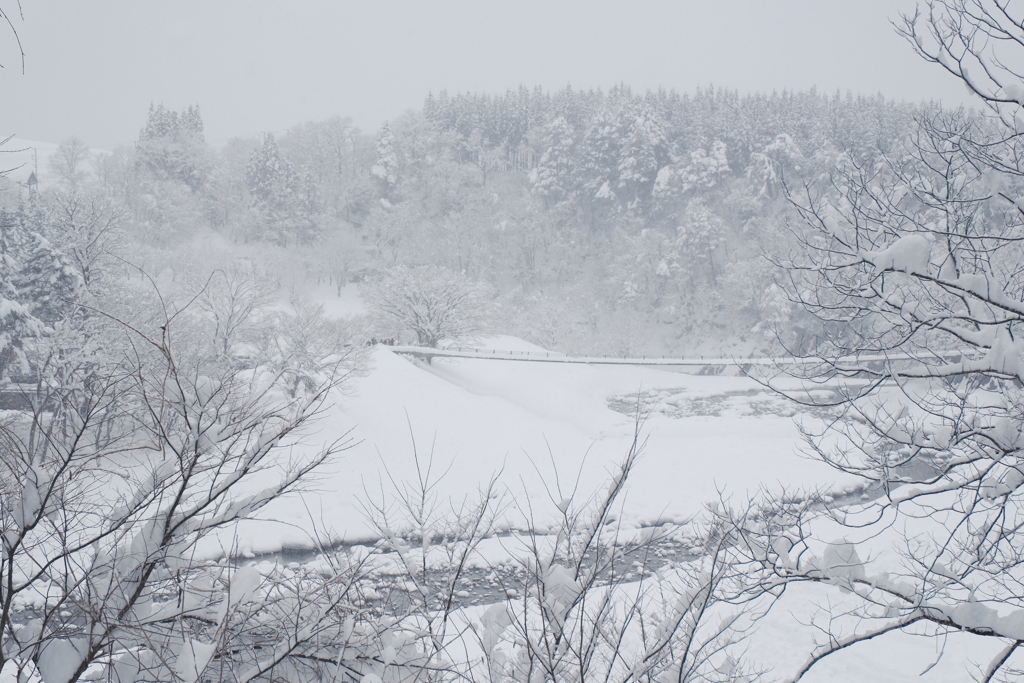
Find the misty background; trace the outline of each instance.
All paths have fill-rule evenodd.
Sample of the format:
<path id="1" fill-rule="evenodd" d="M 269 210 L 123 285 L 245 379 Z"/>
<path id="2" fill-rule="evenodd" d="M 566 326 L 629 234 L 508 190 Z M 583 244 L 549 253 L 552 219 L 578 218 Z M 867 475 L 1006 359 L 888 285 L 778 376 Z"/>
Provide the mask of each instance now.
<path id="1" fill-rule="evenodd" d="M 903 0 L 864 0 L 854 3 L 789 0 L 718 2 L 546 2 L 486 3 L 452 0 L 436 2 L 276 2 L 210 3 L 188 0 L 171 4 L 122 0 L 95 4 L 60 0 L 23 3 L 24 21 L 11 12 L 27 54 L 24 75 L 9 34 L 0 43 L 1 130 L 31 140 L 55 142 L 74 134 L 94 148 L 133 142 L 142 124 L 138 114 L 153 101 L 177 110 L 196 102 L 202 107 L 209 141 L 282 130 L 302 122 L 341 115 L 367 132 L 419 105 L 430 91 L 499 93 L 519 87 L 606 89 L 622 82 L 638 91 L 661 88 L 686 92 L 711 85 L 746 93 L 817 88 L 823 92 L 848 91 L 906 101 L 939 100 L 950 106 L 965 101 L 964 87 L 918 59 L 888 23 L 901 11 L 913 11 L 914 3 Z"/>
<path id="2" fill-rule="evenodd" d="M 787 186 L 822 178 L 843 154 L 895 153 L 918 116 L 946 104 L 957 107 L 967 92 L 920 60 L 890 25 L 904 6 L 887 2 L 847 4 L 788 1 L 767 3 L 582 3 L 494 5 L 463 3 L 259 4 L 105 4 L 51 3 L 26 6 L 10 17 L 26 54 L 23 63 L 10 31 L 2 51 L 0 133 L 17 136 L 5 147 L 6 183 L 21 187 L 0 197 L 25 233 L 67 238 L 53 230 L 54 215 L 87 198 L 115 256 L 184 295 L 225 263 L 244 263 L 256 279 L 271 279 L 283 298 L 313 301 L 340 315 L 365 313 L 359 286 L 404 267 L 461 277 L 484 305 L 472 331 L 504 332 L 562 352 L 622 355 L 777 352 L 779 343 L 801 349 L 822 331 L 788 302 L 777 270 L 763 256 L 783 253 L 793 237 Z M 412 330 L 369 316 L 351 336 L 411 341 Z"/>

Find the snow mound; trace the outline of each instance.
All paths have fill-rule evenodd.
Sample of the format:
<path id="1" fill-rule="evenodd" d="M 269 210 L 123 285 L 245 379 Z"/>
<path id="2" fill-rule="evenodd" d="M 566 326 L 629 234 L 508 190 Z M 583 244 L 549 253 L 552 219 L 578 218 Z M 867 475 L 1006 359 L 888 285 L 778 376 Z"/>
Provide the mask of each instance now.
<path id="1" fill-rule="evenodd" d="M 878 251 L 866 251 L 861 254 L 862 258 L 871 263 L 880 271 L 892 270 L 905 272 L 909 274 L 927 274 L 930 258 L 931 242 L 923 235 L 912 234 L 904 236 L 885 249 Z"/>

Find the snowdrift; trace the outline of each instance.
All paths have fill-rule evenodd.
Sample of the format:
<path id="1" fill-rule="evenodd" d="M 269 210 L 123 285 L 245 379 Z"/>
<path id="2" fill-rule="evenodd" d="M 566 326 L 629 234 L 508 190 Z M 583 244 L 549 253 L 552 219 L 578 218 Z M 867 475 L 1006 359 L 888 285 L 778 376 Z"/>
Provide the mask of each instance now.
<path id="1" fill-rule="evenodd" d="M 628 449 L 633 435 L 636 397 L 668 398 L 678 410 L 654 410 L 642 426 L 647 446 L 627 489 L 621 519 L 627 528 L 687 519 L 721 495 L 743 498 L 764 489 L 775 491 L 795 487 L 849 488 L 857 484 L 827 467 L 797 455 L 798 435 L 791 416 L 751 409 L 766 399 L 755 382 L 742 377 L 696 376 L 649 368 L 565 365 L 487 360 L 436 360 L 431 366 L 397 355 L 384 346 L 372 350 L 370 371 L 353 382 L 304 440 L 311 448 L 351 431 L 358 443 L 312 482 L 313 490 L 274 503 L 260 515 L 270 521 L 247 524 L 228 543 L 243 554 L 273 552 L 285 547 L 311 547 L 313 534 L 327 532 L 336 540 L 365 541 L 376 537 L 364 516 L 361 500 L 389 498 L 395 487 L 416 481 L 418 456 L 421 475 L 439 481 L 438 492 L 459 499 L 472 495 L 496 473 L 520 508 L 531 507 L 540 525 L 575 488 L 583 498 L 600 489 Z M 488 339 L 487 348 L 519 349 L 536 348 L 514 338 Z M 527 525 L 524 514 L 510 514 L 509 526 Z"/>

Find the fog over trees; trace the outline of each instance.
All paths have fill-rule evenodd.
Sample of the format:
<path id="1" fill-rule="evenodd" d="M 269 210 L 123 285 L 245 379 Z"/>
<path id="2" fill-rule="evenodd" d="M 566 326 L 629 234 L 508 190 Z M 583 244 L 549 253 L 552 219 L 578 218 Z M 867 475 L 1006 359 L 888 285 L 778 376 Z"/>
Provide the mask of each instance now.
<path id="1" fill-rule="evenodd" d="M 790 92 L 745 96 L 713 88 L 683 95 L 667 91 L 634 93 L 625 84 L 605 92 L 522 88 L 499 95 L 431 93 L 422 108 L 385 124 L 377 133 L 363 134 L 341 118 L 301 124 L 282 134 L 235 140 L 215 148 L 205 143 L 199 106 L 175 112 L 158 103 L 149 108 L 135 146 L 90 155 L 79 140 L 65 140 L 52 156 L 41 194 L 7 192 L 4 200 L 21 233 L 45 232 L 42 215 L 29 219 L 29 204 L 48 214 L 53 203 L 108 204 L 122 214 L 116 230 L 133 264 L 155 275 L 166 269 L 185 277 L 195 257 L 194 242 L 212 239 L 273 265 L 274 276 L 298 288 L 327 281 L 340 287 L 398 266 L 445 268 L 486 286 L 502 310 L 493 327 L 563 351 L 635 355 L 688 352 L 725 346 L 743 354 L 773 347 L 770 329 L 782 311 L 769 293 L 778 273 L 759 254 L 790 239 L 785 221 L 793 214 L 784 187 L 826 174 L 846 152 L 867 163 L 880 154 L 898 154 L 917 117 L 928 115 L 930 108 L 853 95 Z M 807 333 L 796 322 L 788 332 L 798 344 Z"/>

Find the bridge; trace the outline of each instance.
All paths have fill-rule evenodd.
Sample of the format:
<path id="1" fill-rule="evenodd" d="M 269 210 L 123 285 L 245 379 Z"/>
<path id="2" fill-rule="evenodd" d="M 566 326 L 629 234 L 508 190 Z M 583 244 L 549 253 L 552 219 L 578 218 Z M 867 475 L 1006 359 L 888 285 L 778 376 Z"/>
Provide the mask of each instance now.
<path id="1" fill-rule="evenodd" d="M 734 367 L 837 364 L 884 362 L 902 360 L 924 360 L 924 358 L 906 354 L 852 356 L 835 359 L 828 359 L 817 357 L 749 358 L 716 358 L 654 357 L 568 356 L 557 352 L 500 350 L 455 348 L 439 349 L 424 347 L 399 345 L 386 347 L 393 352 L 427 360 L 435 358 L 461 358 L 510 361 L 605 365 L 684 367 Z M 930 360 L 939 360 L 939 356 L 933 356 Z"/>

